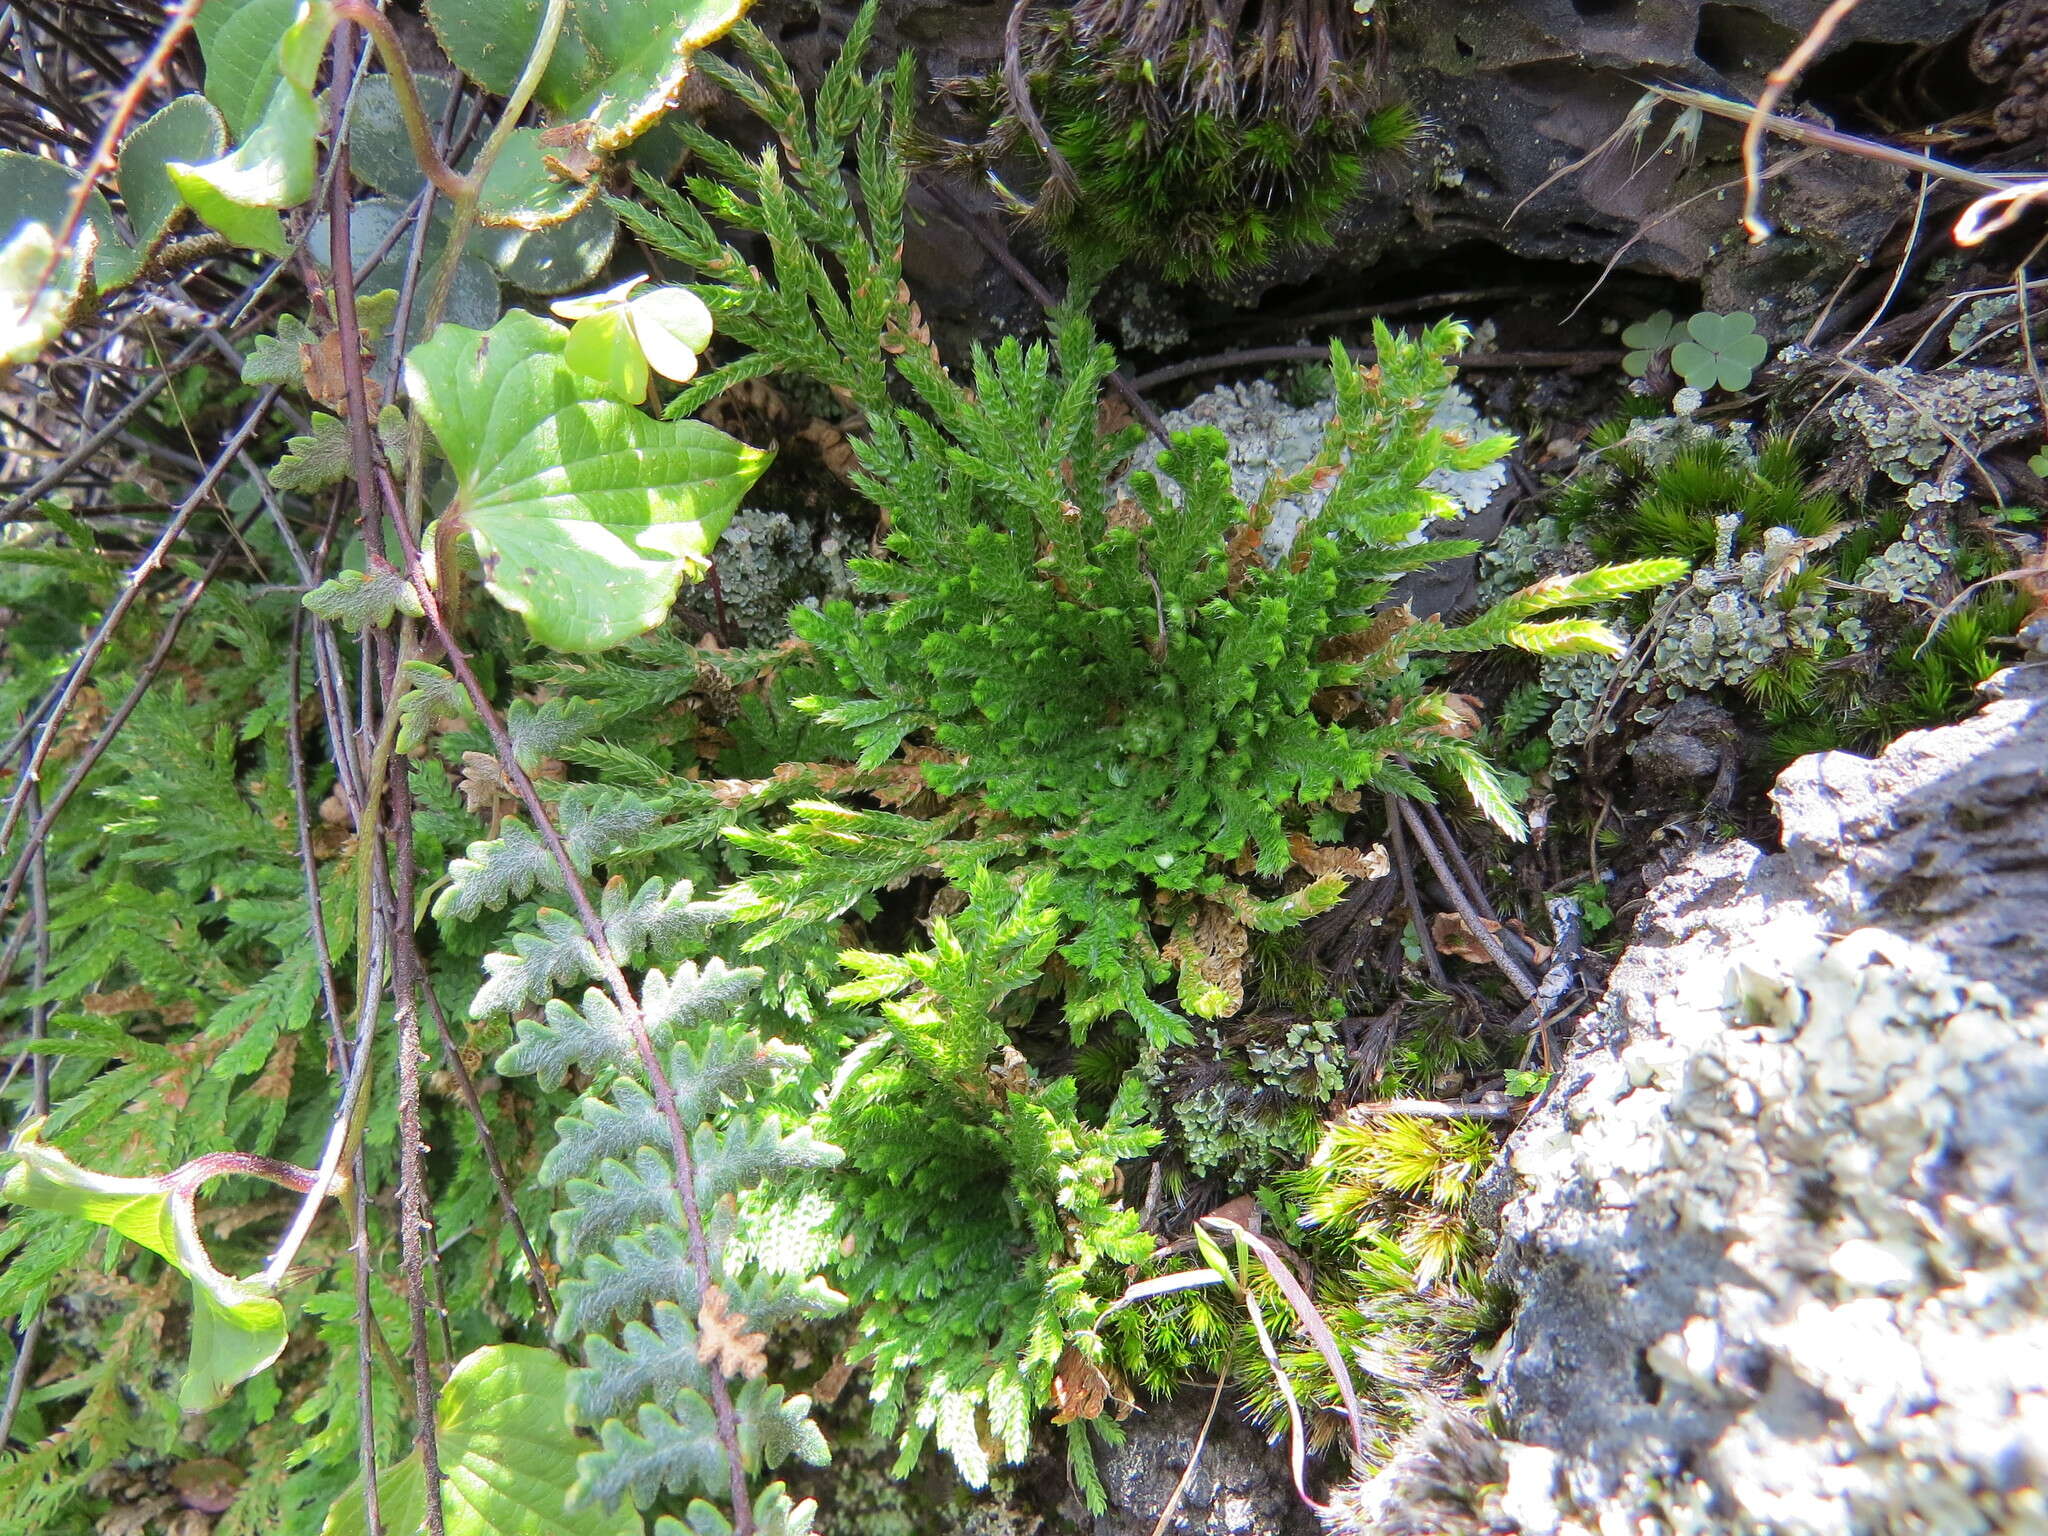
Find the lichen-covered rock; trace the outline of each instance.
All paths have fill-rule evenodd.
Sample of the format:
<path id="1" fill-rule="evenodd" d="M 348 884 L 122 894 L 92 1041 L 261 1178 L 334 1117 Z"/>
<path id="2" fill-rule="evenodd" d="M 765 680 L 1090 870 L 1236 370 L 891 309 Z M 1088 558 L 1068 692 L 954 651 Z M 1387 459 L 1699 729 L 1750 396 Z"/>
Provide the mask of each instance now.
<path id="1" fill-rule="evenodd" d="M 1657 888 L 1650 913 L 1546 1100 L 1513 1136 L 1496 1191 L 1504 1196 L 1496 1277 L 1519 1294 L 1519 1315 L 1493 1361 L 1498 1412 L 1510 1445 L 1506 1499 L 1523 1531 L 1781 1532 L 1785 1534 L 2048 1532 L 2048 1087 L 2048 678 L 2025 669 L 2002 675 L 2006 694 L 1962 725 L 1907 735 L 1873 761 L 1835 752 L 1800 760 L 1778 782 L 1786 851 L 1772 856 L 1741 842 L 1697 856 Z"/>
<path id="2" fill-rule="evenodd" d="M 1923 372 L 1897 365 L 1869 375 L 1867 382 L 1845 393 L 1828 408 L 1836 438 L 1859 452 L 1871 471 L 1907 488 L 1905 499 L 1916 511 L 1932 504 L 1960 502 L 1967 490 L 1961 473 L 1969 459 L 1995 443 L 2032 430 L 2035 414 L 2031 382 L 2019 375 L 1983 368 Z"/>

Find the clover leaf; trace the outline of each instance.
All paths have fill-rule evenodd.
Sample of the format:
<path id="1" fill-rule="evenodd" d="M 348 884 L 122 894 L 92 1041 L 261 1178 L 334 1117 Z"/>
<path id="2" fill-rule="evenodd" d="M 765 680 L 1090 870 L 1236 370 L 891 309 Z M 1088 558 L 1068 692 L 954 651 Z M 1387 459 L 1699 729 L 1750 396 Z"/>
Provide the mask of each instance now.
<path id="1" fill-rule="evenodd" d="M 406 358 L 407 388 L 455 474 L 458 490 L 449 510 L 477 545 L 487 588 L 500 603 L 523 616 L 534 639 L 560 650 L 595 651 L 621 642 L 662 622 L 683 579 L 701 574 L 719 532 L 772 458 L 699 421 L 659 421 L 618 399 L 591 399 L 591 383 L 565 362 L 566 328 L 516 309 L 485 333 L 445 324 Z"/>
<path id="2" fill-rule="evenodd" d="M 40 1138 L 41 1120 L 25 1124 L 8 1151 L 18 1160 L 0 1184 L 0 1197 L 19 1205 L 75 1217 L 106 1226 L 166 1259 L 192 1282 L 189 1360 L 179 1402 L 187 1412 L 205 1411 L 217 1405 L 235 1385 L 269 1367 L 287 1342 L 283 1306 L 265 1285 L 228 1276 L 215 1266 L 199 1235 L 195 1208 L 198 1189 L 207 1181 L 227 1174 L 246 1174 L 302 1190 L 310 1186 L 313 1175 L 271 1160 L 232 1152 L 206 1155 L 158 1177 L 121 1177 L 82 1169 Z"/>
<path id="3" fill-rule="evenodd" d="M 1621 341 L 1632 350 L 1626 353 L 1622 362 L 1623 371 L 1635 379 L 1644 377 L 1658 354 L 1666 350 L 1680 333 L 1675 317 L 1669 310 L 1659 310 L 1650 316 L 1627 327 L 1621 333 Z"/>
<path id="4" fill-rule="evenodd" d="M 1689 386 L 1702 390 L 1716 387 L 1736 392 L 1750 385 L 1755 368 L 1764 361 L 1770 348 L 1766 339 L 1757 333 L 1754 315 L 1743 312 L 1722 315 L 1706 311 L 1690 317 L 1685 328 L 1689 336 L 1672 349 L 1671 364 Z"/>
<path id="5" fill-rule="evenodd" d="M 645 288 L 645 276 L 636 276 L 602 293 L 552 303 L 552 312 L 573 322 L 563 356 L 570 367 L 604 386 L 622 400 L 639 402 L 646 394 L 650 370 L 674 382 L 688 382 L 696 373 L 698 356 L 709 343 L 714 323 L 706 305 L 689 289 L 674 284 Z"/>

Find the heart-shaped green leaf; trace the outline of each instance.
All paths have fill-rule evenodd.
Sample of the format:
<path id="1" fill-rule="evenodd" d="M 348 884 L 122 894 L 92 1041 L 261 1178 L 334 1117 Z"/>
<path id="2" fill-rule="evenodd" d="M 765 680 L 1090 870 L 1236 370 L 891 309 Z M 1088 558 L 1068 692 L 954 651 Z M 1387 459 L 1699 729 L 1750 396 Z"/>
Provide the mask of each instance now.
<path id="1" fill-rule="evenodd" d="M 659 119 L 686 77 L 693 53 L 724 33 L 744 11 L 747 0 L 571 0 L 569 15 L 537 95 L 557 120 L 585 120 L 591 125 L 587 148 L 605 154 L 624 146 Z M 430 0 L 427 16 L 445 52 L 467 76 L 495 94 L 509 94 L 537 35 L 542 11 L 540 0 Z"/>
<path id="2" fill-rule="evenodd" d="M 71 170 L 51 160 L 10 150 L 0 150 L 0 232 L 10 240 L 28 223 L 41 223 L 53 236 L 65 223 L 78 183 Z M 85 285 L 88 266 L 92 292 L 119 287 L 134 277 L 140 257 L 121 240 L 110 207 L 96 189 L 86 196 L 84 221 L 51 279 L 54 286 L 73 294 Z"/>
<path id="3" fill-rule="evenodd" d="M 198 1234 L 195 1204 L 198 1187 L 209 1178 L 235 1172 L 275 1178 L 278 1165 L 228 1154 L 196 1160 L 173 1173 L 155 1178 L 105 1175 L 77 1167 L 61 1151 L 39 1140 L 40 1121 L 25 1125 L 9 1150 L 19 1159 L 0 1186 L 0 1196 L 19 1205 L 56 1212 L 104 1225 L 166 1259 L 193 1283 L 189 1362 L 179 1401 L 186 1411 L 205 1411 L 217 1405 L 235 1385 L 268 1367 L 285 1347 L 284 1308 L 266 1288 L 224 1274 L 215 1267 Z"/>
<path id="4" fill-rule="evenodd" d="M 772 457 L 697 421 L 662 422 L 620 401 L 590 398 L 589 385 L 562 360 L 568 333 L 559 326 L 515 309 L 486 333 L 445 325 L 406 358 L 406 385 L 454 472 L 459 490 L 450 512 L 469 530 L 479 552 L 488 588 L 501 603 L 524 617 L 535 640 L 562 650 L 603 650 L 662 622 L 684 577 L 701 573 L 719 532 Z"/>
<path id="5" fill-rule="evenodd" d="M 437 1454 L 444 1477 L 442 1494 L 446 1536 L 642 1536 L 642 1518 L 628 1505 L 609 1513 L 593 1505 L 570 1510 L 567 1501 L 579 1453 L 591 1447 L 577 1438 L 568 1416 L 568 1367 L 554 1352 L 517 1344 L 480 1348 L 457 1364 L 442 1390 L 437 1416 Z M 388 1533 L 419 1531 L 425 1516 L 423 1471 L 417 1452 L 378 1474 L 381 1518 Z M 338 1500 L 322 1528 L 322 1536 L 363 1536 L 364 1524 L 360 1481 Z"/>
<path id="6" fill-rule="evenodd" d="M 41 280 L 50 269 L 56 246 L 49 225 L 31 221 L 17 229 L 0 250 L 0 368 L 31 361 L 62 332 L 77 294 L 81 273 L 77 262 L 59 263 L 48 284 Z"/>
<path id="7" fill-rule="evenodd" d="M 1629 348 L 1655 352 L 1670 346 L 1678 330 L 1675 318 L 1669 310 L 1661 310 L 1625 328 L 1621 333 L 1621 341 Z"/>
<path id="8" fill-rule="evenodd" d="M 279 76 L 277 48 L 284 33 L 296 19 L 300 0 L 214 0 L 201 9 L 202 25 L 197 27 L 205 67 L 205 95 L 220 111 L 231 133 L 238 138 L 248 133 L 263 114 Z M 202 21 L 216 15 L 210 26 Z"/>
<path id="9" fill-rule="evenodd" d="M 231 154 L 203 163 L 167 162 L 165 170 L 187 204 L 208 224 L 237 243 L 279 257 L 288 249 L 276 210 L 304 201 L 312 195 L 322 114 L 312 88 L 335 17 L 325 0 L 303 0 L 273 46 L 277 72 L 260 118 Z M 269 14 L 256 8 L 265 0 L 253 0 L 218 33 L 217 44 L 223 46 L 231 31 Z M 235 113 L 222 107 L 232 127 Z"/>
<path id="10" fill-rule="evenodd" d="M 203 96 L 189 94 L 177 97 L 156 112 L 124 141 L 119 152 L 117 181 L 138 251 L 145 256 L 162 240 L 186 206 L 166 169 L 171 161 L 198 165 L 221 157 L 226 147 L 226 130 L 221 114 Z"/>

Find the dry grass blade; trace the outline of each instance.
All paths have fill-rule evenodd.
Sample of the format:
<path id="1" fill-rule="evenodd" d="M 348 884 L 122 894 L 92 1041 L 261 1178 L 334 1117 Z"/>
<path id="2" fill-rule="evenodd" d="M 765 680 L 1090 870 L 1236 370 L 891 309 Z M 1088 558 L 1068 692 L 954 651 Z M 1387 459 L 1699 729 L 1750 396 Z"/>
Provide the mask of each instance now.
<path id="1" fill-rule="evenodd" d="M 1772 231 L 1763 214 L 1763 158 L 1762 141 L 1766 123 L 1771 119 L 1775 106 L 1850 13 L 1856 9 L 1862 0 L 1833 0 L 1789 55 L 1771 70 L 1743 135 L 1742 152 L 1745 175 L 1745 199 L 1742 219 L 1751 243 L 1762 243 Z"/>

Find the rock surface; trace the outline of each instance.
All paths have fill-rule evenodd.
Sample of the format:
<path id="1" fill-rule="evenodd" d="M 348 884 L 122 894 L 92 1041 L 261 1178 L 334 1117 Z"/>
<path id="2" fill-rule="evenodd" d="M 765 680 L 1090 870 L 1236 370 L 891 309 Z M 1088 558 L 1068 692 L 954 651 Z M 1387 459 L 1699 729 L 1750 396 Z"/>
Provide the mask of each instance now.
<path id="1" fill-rule="evenodd" d="M 1519 1314 L 1491 1363 L 1508 1465 L 1505 1504 L 1525 1532 L 1760 1531 L 1823 1535 L 2048 1531 L 2048 985 L 2048 676 L 2039 664 L 2002 675 L 2003 696 L 1961 725 L 1906 735 L 1873 761 L 1838 752 L 1802 759 L 1778 781 L 1785 851 L 1773 855 L 1741 842 L 1698 855 L 1667 880 L 1547 1098 L 1512 1137 L 1496 1191 L 1504 1197 L 1496 1278 L 1519 1294 Z"/>
<path id="2" fill-rule="evenodd" d="M 1314 1536 L 1318 1524 L 1297 1498 L 1290 1483 L 1285 1452 L 1272 1446 L 1224 1406 L 1220 1406 L 1172 1519 L 1164 1527 L 1169 1536 Z M 1097 1452 L 1110 1509 L 1093 1521 L 1093 1536 L 1150 1536 L 1163 1511 L 1168 1508 L 1200 1434 L 1207 1407 L 1207 1394 L 1187 1392 L 1125 1422 L 1126 1443 L 1114 1450 Z"/>
<path id="3" fill-rule="evenodd" d="M 1342 226 L 1332 250 L 1297 254 L 1231 296 L 1249 302 L 1262 288 L 1357 272 L 1445 275 L 1445 256 L 1468 272 L 1476 251 L 1621 268 L 1701 284 L 1707 308 L 1752 311 L 1774 336 L 1802 330 L 1846 271 L 1872 253 L 1912 194 L 1907 173 L 1860 156 L 1773 148 L 1773 215 L 1781 234 L 1766 246 L 1749 246 L 1737 226 L 1741 173 L 1735 151 L 1739 125 L 1708 117 L 1691 137 L 1676 128 L 1677 108 L 1662 106 L 1637 141 L 1625 129 L 1650 80 L 1749 100 L 1818 14 L 1814 0 L 1698 4 L 1698 0 L 1401 0 L 1372 9 L 1387 19 L 1386 97 L 1411 103 L 1429 126 L 1407 164 L 1382 170 Z M 1035 329 L 1038 311 L 945 207 L 919 191 L 905 263 L 927 316 L 948 346 L 972 335 Z M 1837 108 L 1918 47 L 1932 48 L 1968 34 L 1989 8 L 1986 0 L 1864 0 L 1821 51 L 1801 88 Z M 1007 4 L 882 0 L 874 58 L 910 48 L 932 81 L 988 75 L 1001 67 Z M 752 15 L 775 35 L 802 77 L 816 79 L 858 9 L 853 0 L 759 0 Z M 932 101 L 924 124 L 937 140 L 976 141 L 984 126 L 954 100 Z M 1041 270 L 1049 266 L 998 213 L 993 191 L 957 177 L 950 193 L 1008 229 Z M 1034 167 L 1018 165 L 1017 186 L 1034 185 Z"/>

